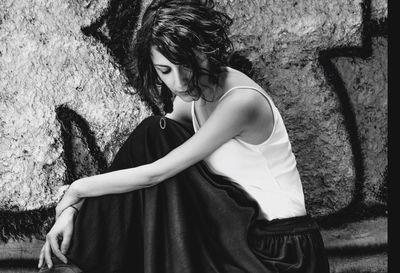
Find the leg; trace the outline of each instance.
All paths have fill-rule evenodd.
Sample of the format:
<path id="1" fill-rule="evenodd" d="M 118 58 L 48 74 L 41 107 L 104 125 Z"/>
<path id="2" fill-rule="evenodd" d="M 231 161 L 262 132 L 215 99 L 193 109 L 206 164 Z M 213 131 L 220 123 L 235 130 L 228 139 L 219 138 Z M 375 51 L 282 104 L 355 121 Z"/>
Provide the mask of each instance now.
<path id="1" fill-rule="evenodd" d="M 203 161 L 153 187 L 118 195 L 110 195 L 87 199 L 77 217 L 71 247 L 66 257 L 86 273 L 119 272 L 174 273 L 178 272 L 193 273 L 251 272 L 258 273 L 265 272 L 265 267 L 248 246 L 247 238 L 249 226 L 257 219 L 259 211 L 257 203 L 227 179 L 211 173 Z M 159 117 L 149 117 L 137 127 L 118 152 L 108 171 L 132 167 L 152 162 L 165 155 L 190 137 L 191 132 L 175 121 L 168 119 L 165 130 L 160 128 Z"/>
<path id="2" fill-rule="evenodd" d="M 86 199 L 76 220 L 75 229 L 70 250 L 67 256 L 70 260 L 85 270 L 93 270 L 93 272 L 107 272 L 122 271 L 121 267 L 127 267 L 126 263 L 140 272 L 143 267 L 144 253 L 143 231 L 144 203 L 147 202 L 146 208 L 150 206 L 142 191 L 136 191 L 123 194 L 110 195 Z M 191 136 L 191 132 L 172 120 L 167 119 L 167 126 L 164 130 L 159 126 L 160 118 L 152 116 L 142 121 L 122 145 L 106 172 L 138 166 L 152 162 L 166 154 Z"/>

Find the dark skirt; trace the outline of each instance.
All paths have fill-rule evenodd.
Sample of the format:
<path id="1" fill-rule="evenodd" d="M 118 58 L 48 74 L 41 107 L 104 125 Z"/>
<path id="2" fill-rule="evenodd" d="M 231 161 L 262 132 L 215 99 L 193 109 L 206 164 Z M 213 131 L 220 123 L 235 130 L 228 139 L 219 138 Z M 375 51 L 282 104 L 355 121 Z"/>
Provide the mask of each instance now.
<path id="1" fill-rule="evenodd" d="M 110 195 L 86 199 L 76 219 L 73 237 L 67 257 L 86 273 L 96 272 L 173 273 L 246 272 L 250 273 L 267 272 L 300 272 L 329 273 L 329 267 L 322 240 L 317 224 L 308 216 L 269 221 L 261 219 L 259 205 L 241 189 L 222 176 L 213 174 L 204 162 L 200 162 L 165 181 L 153 187 L 122 194 Z M 138 125 L 120 149 L 107 172 L 128 168 L 150 163 L 165 155 L 190 137 L 193 131 L 170 119 L 166 119 L 166 128 L 162 130 L 159 124 L 161 118 L 152 116 L 146 119 Z"/>

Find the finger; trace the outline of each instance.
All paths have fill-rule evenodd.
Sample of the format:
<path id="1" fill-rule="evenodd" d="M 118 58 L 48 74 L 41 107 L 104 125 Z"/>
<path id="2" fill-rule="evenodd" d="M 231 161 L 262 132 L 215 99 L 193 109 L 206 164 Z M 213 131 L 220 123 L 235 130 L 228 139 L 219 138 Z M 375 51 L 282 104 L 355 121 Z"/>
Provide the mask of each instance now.
<path id="1" fill-rule="evenodd" d="M 61 252 L 64 254 L 66 254 L 69 248 L 72 236 L 72 232 L 68 232 L 63 235 L 63 239 L 61 245 Z"/>
<path id="2" fill-rule="evenodd" d="M 44 246 L 43 246 L 40 252 L 38 266 L 38 268 L 41 268 L 43 263 L 44 255 Z"/>
<path id="3" fill-rule="evenodd" d="M 44 252 L 44 256 L 47 266 L 50 270 L 51 267 L 52 269 L 53 263 L 52 264 L 51 254 L 50 246 L 47 240 L 45 245 Z"/>
<path id="4" fill-rule="evenodd" d="M 66 257 L 62 254 L 60 250 L 58 241 L 56 236 L 55 236 L 49 235 L 51 236 L 48 236 L 49 241 L 52 253 L 62 261 L 65 263 L 67 263 L 67 261 Z"/>

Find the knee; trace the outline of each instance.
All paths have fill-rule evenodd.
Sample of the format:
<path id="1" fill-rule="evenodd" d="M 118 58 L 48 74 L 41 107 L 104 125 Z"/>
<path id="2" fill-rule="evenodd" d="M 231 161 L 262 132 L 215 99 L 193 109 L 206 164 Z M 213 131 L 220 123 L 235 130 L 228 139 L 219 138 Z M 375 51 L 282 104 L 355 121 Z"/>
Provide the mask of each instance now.
<path id="1" fill-rule="evenodd" d="M 144 130 L 148 132 L 160 132 L 161 129 L 164 129 L 166 124 L 169 119 L 161 116 L 151 116 L 147 117 L 143 120 L 140 123 L 137 127 L 137 129 Z"/>
<path id="2" fill-rule="evenodd" d="M 151 132 L 163 132 L 167 129 L 172 126 L 176 126 L 176 124 L 174 120 L 161 116 L 149 116 L 140 122 L 140 124 L 135 128 Z"/>
<path id="3" fill-rule="evenodd" d="M 149 116 L 142 120 L 140 123 L 141 126 L 151 127 L 155 127 L 159 126 L 159 121 L 161 118 L 161 116 L 155 115 L 157 116 L 151 115 L 153 116 Z"/>
<path id="4" fill-rule="evenodd" d="M 150 116 L 141 121 L 139 125 L 135 128 L 134 133 L 134 138 L 140 139 L 144 139 L 147 141 L 157 141 L 161 139 L 171 140 L 181 142 L 188 139 L 192 134 L 187 128 L 172 119 L 157 115 L 158 116 Z"/>

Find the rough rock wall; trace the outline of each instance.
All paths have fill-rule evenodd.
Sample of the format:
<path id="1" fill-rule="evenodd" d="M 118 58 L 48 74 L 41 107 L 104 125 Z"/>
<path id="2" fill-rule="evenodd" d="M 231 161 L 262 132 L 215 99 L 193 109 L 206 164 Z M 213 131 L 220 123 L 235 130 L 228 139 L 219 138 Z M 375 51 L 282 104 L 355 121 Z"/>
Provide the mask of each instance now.
<path id="1" fill-rule="evenodd" d="M 0 208 L 8 213 L 15 229 L 5 232 L 17 232 L 28 220 L 22 214 L 51 208 L 61 195 L 64 185 L 79 177 L 96 173 L 110 162 L 119 146 L 138 122 L 150 113 L 127 84 L 124 58 L 120 46 L 124 36 L 119 33 L 118 15 L 125 8 L 132 8 L 133 25 L 142 10 L 136 7 L 145 6 L 149 1 L 38 1 L 30 2 L 6 0 L 0 3 L 0 138 Z M 235 19 L 230 33 L 235 47 L 253 63 L 254 77 L 272 96 L 285 120 L 303 180 L 308 211 L 315 216 L 330 216 L 355 203 L 366 205 L 385 204 L 387 133 L 387 106 L 386 37 L 378 30 L 387 16 L 387 1 L 304 0 L 300 1 L 236 1 L 220 0 L 217 7 L 225 11 Z"/>
<path id="2" fill-rule="evenodd" d="M 353 106 L 358 127 L 360 140 L 360 146 L 362 153 L 364 173 L 364 185 L 362 194 L 366 204 L 370 204 L 387 201 L 386 192 L 388 158 L 387 157 L 387 137 L 388 133 L 387 112 L 388 95 L 387 76 L 387 39 L 383 37 L 373 37 L 372 42 L 372 55 L 366 59 L 356 58 L 334 58 L 333 62 L 337 68 L 348 92 L 350 101 Z"/>
<path id="3" fill-rule="evenodd" d="M 385 214 L 371 225 L 362 220 L 365 215 L 380 216 L 387 207 L 387 39 L 386 20 L 388 15 L 387 0 L 316 0 L 282 1 L 216 0 L 218 8 L 227 11 L 234 19 L 231 36 L 237 50 L 252 61 L 254 72 L 254 78 L 270 93 L 285 120 L 303 180 L 308 211 L 328 230 L 322 230 L 329 256 L 332 272 L 387 272 Z M 18 255 L 1 243 L 13 237 L 36 235 L 49 229 L 53 221 L 53 205 L 61 196 L 67 184 L 80 177 L 97 173 L 105 168 L 135 125 L 151 112 L 143 105 L 127 82 L 130 75 L 126 69 L 127 59 L 120 45 L 133 33 L 121 31 L 121 27 L 131 24 L 136 25 L 138 18 L 150 0 L 19 1 L 1 0 L 0 4 L 0 254 L 0 271 L 15 272 L 16 267 L 31 267 L 33 273 L 42 241 L 38 246 L 18 240 L 24 246 L 15 250 Z M 384 229 L 377 235 L 376 228 Z"/>
<path id="4" fill-rule="evenodd" d="M 83 34 L 81 27 L 94 21 L 107 6 L 109 2 L 19 1 L 2 1 L 0 5 L 1 24 L 0 29 L 0 71 L 0 112 L 1 118 L 0 133 L 1 137 L 0 150 L 0 208 L 6 210 L 28 210 L 52 206 L 63 191 L 61 186 L 70 182 L 67 167 L 68 153 L 73 154 L 70 158 L 78 158 L 79 151 L 66 144 L 62 136 L 63 122 L 69 117 L 56 109 L 72 109 L 86 123 L 106 161 L 110 162 L 122 141 L 138 122 L 149 113 L 135 95 L 128 95 L 129 89 L 124 76 L 105 46 L 93 38 Z M 74 163 L 77 168 L 88 161 L 81 160 Z M 89 167 L 87 175 L 94 172 Z M 78 141 L 80 137 L 74 137 L 74 142 Z M 72 148 L 68 151 L 64 146 Z"/>
<path id="5" fill-rule="evenodd" d="M 387 18 L 387 3 L 383 1 L 231 1 L 219 1 L 220 7 L 233 17 L 232 38 L 237 48 L 253 62 L 256 81 L 266 88 L 274 99 L 286 123 L 303 181 L 307 206 L 311 214 L 320 216 L 333 214 L 352 206 L 385 204 L 387 158 L 386 157 L 387 147 L 387 49 L 385 36 L 371 40 L 373 36 L 378 35 L 380 24 Z"/>

